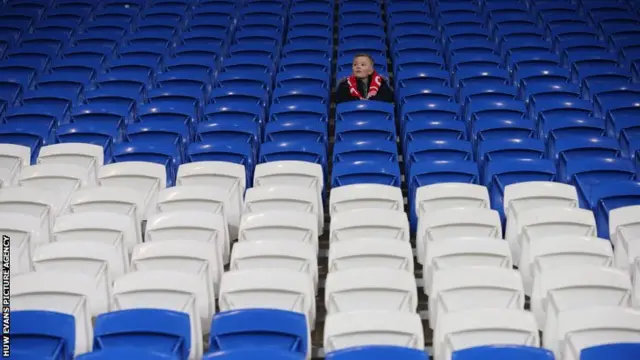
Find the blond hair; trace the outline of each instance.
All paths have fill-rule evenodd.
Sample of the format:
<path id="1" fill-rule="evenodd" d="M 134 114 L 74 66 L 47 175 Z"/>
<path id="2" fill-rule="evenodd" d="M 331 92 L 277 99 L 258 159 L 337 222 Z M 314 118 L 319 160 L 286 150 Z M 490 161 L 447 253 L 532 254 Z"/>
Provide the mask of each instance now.
<path id="1" fill-rule="evenodd" d="M 375 65 L 375 63 L 373 59 L 369 54 L 363 53 L 358 53 L 360 54 L 356 54 L 353 59 L 355 60 L 356 58 L 361 57 L 366 57 L 370 61 L 372 65 Z"/>

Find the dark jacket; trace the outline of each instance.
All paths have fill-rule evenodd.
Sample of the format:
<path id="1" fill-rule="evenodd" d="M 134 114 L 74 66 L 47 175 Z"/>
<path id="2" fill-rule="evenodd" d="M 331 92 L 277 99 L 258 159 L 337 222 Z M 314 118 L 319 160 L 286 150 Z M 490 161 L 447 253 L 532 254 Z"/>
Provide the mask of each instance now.
<path id="1" fill-rule="evenodd" d="M 346 78 L 341 80 L 336 91 L 335 100 L 337 104 L 344 102 L 355 101 L 360 99 L 351 95 L 348 83 Z M 388 86 L 387 79 L 383 78 L 382 84 L 380 87 L 377 94 L 368 100 L 388 102 L 393 102 L 394 100 L 393 92 L 389 85 Z M 358 81 L 358 90 L 365 98 L 368 91 L 368 85 L 365 88 L 365 84 L 361 81 Z M 368 84 L 372 81 L 373 75 L 369 75 Z"/>

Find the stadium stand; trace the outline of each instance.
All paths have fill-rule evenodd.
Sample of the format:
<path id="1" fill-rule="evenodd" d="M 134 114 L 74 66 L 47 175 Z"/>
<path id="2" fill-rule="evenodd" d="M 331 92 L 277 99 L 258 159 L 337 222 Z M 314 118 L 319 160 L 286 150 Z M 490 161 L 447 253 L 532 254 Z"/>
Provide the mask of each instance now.
<path id="1" fill-rule="evenodd" d="M 3 326 L 10 320 L 9 358 L 36 360 L 311 360 L 640 360 L 640 0 L 0 0 L 0 228 L 3 238 Z M 369 54 L 394 91 L 394 104 L 363 100 L 334 104 L 331 92 L 350 73 L 353 56 Z"/>

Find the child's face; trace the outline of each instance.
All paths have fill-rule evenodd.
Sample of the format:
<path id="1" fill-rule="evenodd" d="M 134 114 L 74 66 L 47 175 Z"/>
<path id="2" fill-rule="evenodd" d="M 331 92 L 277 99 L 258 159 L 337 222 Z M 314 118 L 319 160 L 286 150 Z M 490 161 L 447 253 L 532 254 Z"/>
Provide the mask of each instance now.
<path id="1" fill-rule="evenodd" d="M 366 57 L 362 56 L 363 57 L 358 57 L 354 58 L 352 66 L 353 73 L 356 78 L 365 78 L 372 74 L 374 69 L 373 70 L 373 65 L 370 59 Z"/>

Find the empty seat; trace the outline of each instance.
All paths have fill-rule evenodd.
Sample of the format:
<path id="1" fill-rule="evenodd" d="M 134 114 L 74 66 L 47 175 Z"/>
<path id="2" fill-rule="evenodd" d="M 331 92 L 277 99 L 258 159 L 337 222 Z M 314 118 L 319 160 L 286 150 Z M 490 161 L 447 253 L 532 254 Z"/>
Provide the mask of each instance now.
<path id="1" fill-rule="evenodd" d="M 111 289 L 113 280 L 124 274 L 128 266 L 118 249 L 110 245 L 89 240 L 89 241 L 56 242 L 40 245 L 33 253 L 33 266 L 35 271 L 53 271 L 75 273 L 89 276 L 94 285 L 96 296 L 95 300 L 90 304 L 94 314 L 101 314 L 109 311 L 110 307 L 109 300 L 112 294 Z"/>
<path id="2" fill-rule="evenodd" d="M 508 359 L 531 360 L 554 360 L 555 358 L 552 352 L 546 349 L 527 346 L 523 346 L 513 345 L 509 346 L 499 345 L 486 345 L 459 350 L 452 353 L 452 360 L 469 360 L 480 359 L 489 357 L 493 359 Z"/>
<path id="3" fill-rule="evenodd" d="M 280 186 L 259 186 L 248 189 L 245 195 L 243 214 L 258 213 L 274 210 L 289 210 L 310 213 L 316 216 L 318 220 L 318 235 L 324 233 L 324 212 L 320 210 L 321 205 L 315 189 L 308 188 L 300 186 L 292 186 L 282 185 Z"/>
<path id="4" fill-rule="evenodd" d="M 46 232 L 42 231 L 41 219 L 32 215 L 21 213 L 10 213 L 2 212 L 2 219 L 0 222 L 0 229 L 9 239 L 11 266 L 10 276 L 11 275 L 29 272 L 33 270 L 32 261 L 32 254 L 37 248 L 49 243 L 48 222 L 45 228 Z"/>
<path id="5" fill-rule="evenodd" d="M 417 311 L 418 301 L 417 288 L 414 275 L 404 270 L 379 267 L 363 267 L 331 272 L 327 275 L 325 287 L 325 305 L 328 315 L 341 312 L 368 311 L 399 311 L 413 313 Z"/>
<path id="6" fill-rule="evenodd" d="M 292 240 L 313 245 L 317 254 L 318 248 L 318 235 L 317 216 L 313 214 L 288 210 L 275 210 L 266 212 L 243 214 L 241 222 L 238 237 L 238 241 L 269 240 Z"/>
<path id="7" fill-rule="evenodd" d="M 342 349 L 371 345 L 381 345 L 400 346 L 415 349 L 424 350 L 424 339 L 422 323 L 417 313 L 393 311 L 355 311 L 351 312 L 341 312 L 328 315 L 325 321 L 323 347 L 327 353 Z"/>
<path id="8" fill-rule="evenodd" d="M 327 360 L 346 360 L 369 359 L 373 359 L 396 358 L 408 360 L 424 360 L 428 359 L 427 353 L 423 350 L 414 349 L 398 346 L 371 345 L 344 349 L 331 352 L 325 355 Z"/>
<path id="9" fill-rule="evenodd" d="M 480 237 L 469 236 L 465 237 L 460 237 L 448 238 L 443 241 L 435 241 L 429 245 L 429 251 L 425 253 L 426 257 L 422 260 L 423 268 L 424 291 L 429 296 L 432 287 L 434 274 L 439 271 L 459 267 L 479 266 L 488 267 L 494 267 L 512 269 L 513 263 L 508 243 L 505 240 L 488 237 Z"/>
<path id="10" fill-rule="evenodd" d="M 115 280 L 113 287 L 113 300 L 114 310 L 150 309 L 149 308 L 172 310 L 185 313 L 189 315 L 191 346 L 189 353 L 189 359 L 201 358 L 202 350 L 203 323 L 209 324 L 212 315 L 205 312 L 209 307 L 206 289 L 204 285 L 196 275 L 172 271 L 148 270 L 129 273 Z"/>
<path id="11" fill-rule="evenodd" d="M 451 359 L 451 354 L 456 351 L 478 346 L 491 345 L 522 345 L 536 347 L 540 347 L 540 340 L 534 316 L 531 312 L 517 309 L 505 309 L 496 308 L 492 309 L 476 309 L 447 313 L 440 319 L 434 333 L 434 360 L 446 360 Z"/>
<path id="12" fill-rule="evenodd" d="M 143 212 L 145 220 L 149 210 L 152 214 L 155 208 L 157 200 L 157 194 L 159 190 L 165 188 L 167 183 L 166 178 L 166 169 L 160 164 L 145 162 L 129 161 L 131 162 L 115 163 L 106 165 L 101 167 L 98 174 L 98 181 L 101 186 L 127 187 L 136 190 L 140 195 L 143 200 L 144 208 Z"/>
<path id="13" fill-rule="evenodd" d="M 434 272 L 431 284 L 425 284 L 425 288 L 429 285 L 429 324 L 432 329 L 437 329 L 440 321 L 446 314 L 475 309 L 491 308 L 512 309 L 523 310 L 525 299 L 521 276 L 516 270 L 497 267 L 467 267 L 459 266 Z"/>
<path id="14" fill-rule="evenodd" d="M 211 212 L 195 210 L 178 210 L 159 213 L 151 216 L 148 219 L 145 231 L 145 242 L 158 241 L 171 241 L 194 240 L 212 244 L 216 249 L 216 254 L 224 264 L 228 263 L 230 252 L 230 243 L 227 226 L 222 215 Z"/>
<path id="15" fill-rule="evenodd" d="M 313 329 L 315 325 L 316 307 L 315 294 L 312 280 L 306 273 L 285 269 L 249 269 L 224 272 L 222 279 L 218 304 L 220 311 L 227 311 L 249 309 L 280 309 L 300 313 L 305 315 L 309 328 Z"/>
<path id="16" fill-rule="evenodd" d="M 638 240 L 638 232 L 640 223 L 637 218 L 638 211 L 640 211 L 640 205 L 634 205 L 630 206 L 625 206 L 609 211 L 609 228 L 610 240 L 614 247 L 615 259 L 616 267 L 623 270 L 628 270 L 632 268 L 636 258 L 640 256 L 640 248 Z"/>
<path id="17" fill-rule="evenodd" d="M 331 217 L 340 212 L 366 208 L 378 208 L 399 211 L 404 211 L 404 202 L 401 189 L 393 186 L 377 184 L 353 184 L 339 187 L 331 190 L 329 208 Z"/>
<path id="18" fill-rule="evenodd" d="M 324 182 L 325 177 L 321 165 L 308 162 L 294 161 L 277 161 L 259 164 L 255 168 L 253 187 L 262 186 L 271 186 L 288 185 L 308 187 L 314 189 L 318 195 L 319 203 L 323 203 L 323 196 L 325 187 Z M 324 209 L 321 205 L 320 209 Z"/>
<path id="19" fill-rule="evenodd" d="M 96 145 L 86 144 L 79 144 L 67 143 L 65 144 L 55 144 L 42 147 L 38 156 L 38 164 L 61 164 L 78 165 L 87 169 L 87 178 L 94 182 L 96 181 L 99 168 L 104 164 L 104 151 L 102 147 Z"/>
<path id="20" fill-rule="evenodd" d="M 12 311 L 21 310 L 37 310 L 52 311 L 72 315 L 75 320 L 75 349 L 70 350 L 77 355 L 93 350 L 93 337 L 92 316 L 96 315 L 90 305 L 96 301 L 97 294 L 95 290 L 95 285 L 88 276 L 80 273 L 75 273 L 48 271 L 24 273 L 12 277 L 13 283 L 11 287 L 11 301 Z M 57 301 L 51 301 L 51 297 L 55 297 Z"/>
<path id="21" fill-rule="evenodd" d="M 27 187 L 31 188 L 35 187 L 49 189 L 57 192 L 63 209 L 68 202 L 70 197 L 73 193 L 81 188 L 95 184 L 94 179 L 89 179 L 86 169 L 80 165 L 58 164 L 39 164 L 23 168 L 19 176 L 18 181 L 19 186 Z"/>
<path id="22" fill-rule="evenodd" d="M 261 356 L 275 356 L 279 359 L 302 359 L 310 356 L 311 344 L 307 322 L 304 315 L 298 312 L 275 309 L 256 309 L 236 309 L 219 313 L 215 316 L 211 326 L 211 334 L 209 339 L 210 354 L 203 358 L 208 359 L 232 359 L 257 358 Z"/>
<path id="23" fill-rule="evenodd" d="M 609 223 L 609 215 L 611 211 L 617 208 L 640 204 L 640 181 L 628 181 L 612 182 L 605 181 L 590 188 L 591 192 L 589 198 L 589 207 L 595 212 L 598 225 L 598 237 L 606 238 L 610 234 Z"/>
<path id="24" fill-rule="evenodd" d="M 478 236 L 484 236 L 498 239 L 502 239 L 502 227 L 499 215 L 496 211 L 484 208 L 446 208 L 425 216 L 424 221 L 420 221 L 416 236 L 416 242 L 417 260 L 424 261 L 430 243 L 434 241 L 446 241 L 446 239 L 455 237 Z"/>
<path id="25" fill-rule="evenodd" d="M 176 185 L 180 186 L 185 185 L 205 186 L 218 188 L 227 194 L 228 201 L 228 205 L 225 209 L 228 224 L 230 240 L 233 240 L 237 238 L 239 224 L 242 211 L 242 207 L 246 184 L 245 166 L 229 162 L 206 161 L 204 162 L 197 162 L 181 165 L 178 169 Z"/>
<path id="26" fill-rule="evenodd" d="M 402 212 L 392 210 L 371 208 L 365 208 L 354 210 L 337 213 L 332 217 L 330 227 L 330 242 L 345 241 L 360 238 L 377 238 L 392 239 L 403 242 L 408 242 L 410 237 L 408 220 L 406 214 Z"/>
<path id="27" fill-rule="evenodd" d="M 545 347 L 553 351 L 557 359 L 576 360 L 581 359 L 581 350 L 598 345 L 626 343 L 636 343 L 640 332 L 640 312 L 634 309 L 628 309 L 617 306 L 579 308 L 563 312 L 559 316 L 556 336 L 549 343 L 545 343 Z"/>
<path id="28" fill-rule="evenodd" d="M 358 238 L 347 241 L 341 241 L 331 244 L 328 257 L 328 272 L 338 271 L 356 268 L 366 268 L 379 267 L 406 271 L 413 274 L 413 256 L 412 249 L 409 243 L 394 241 L 393 239 L 375 238 Z"/>
<path id="29" fill-rule="evenodd" d="M 519 262 L 519 270 L 522 276 L 527 295 L 531 295 L 534 279 L 543 271 L 547 269 L 559 268 L 564 265 L 595 265 L 605 267 L 612 267 L 614 264 L 611 243 L 607 240 L 589 236 L 569 235 L 551 235 L 532 238 L 530 242 L 524 244 Z"/>
<path id="30" fill-rule="evenodd" d="M 267 239 L 268 240 L 254 240 L 237 242 L 233 247 L 231 255 L 230 266 L 230 270 L 241 270 L 279 268 L 288 269 L 309 274 L 313 281 L 314 287 L 317 292 L 318 278 L 318 268 L 316 251 L 315 247 L 311 244 L 293 240 L 289 240 Z"/>
<path id="31" fill-rule="evenodd" d="M 519 227 L 518 223 L 520 215 L 530 209 L 541 207 L 573 208 L 578 207 L 578 200 L 576 188 L 569 185 L 548 181 L 527 181 L 523 182 L 510 184 L 504 187 L 503 209 L 506 220 L 505 238 L 509 243 L 512 248 L 516 247 Z M 520 258 L 514 259 L 514 262 L 518 262 Z"/>
<path id="32" fill-rule="evenodd" d="M 580 360 L 594 360 L 610 358 L 614 357 L 621 360 L 632 360 L 636 355 L 640 349 L 640 344 L 636 343 L 615 343 L 613 344 L 606 344 L 587 347 L 583 348 L 580 352 Z"/>
<path id="33" fill-rule="evenodd" d="M 336 188 L 341 186 L 361 183 L 368 184 L 379 184 L 399 187 L 401 179 L 399 163 L 393 162 L 356 161 L 355 161 L 353 162 L 341 162 L 335 163 L 331 176 L 331 187 Z"/>
<path id="34" fill-rule="evenodd" d="M 3 175 L 3 180 L 2 187 L 8 187 L 15 184 L 16 178 L 21 171 L 23 167 L 28 167 L 31 163 L 31 151 L 28 147 L 19 145 L 9 144 L 0 144 L 0 169 L 6 170 L 8 174 L 5 178 Z"/>
<path id="35" fill-rule="evenodd" d="M 534 280 L 533 291 L 531 298 L 531 309 L 537 320 L 538 326 L 543 332 L 543 341 L 549 348 L 553 347 L 552 343 L 558 334 L 558 321 L 563 312 L 580 308 L 604 306 L 614 306 L 627 307 L 631 305 L 632 289 L 631 281 L 627 273 L 620 270 L 596 265 L 568 265 L 560 268 L 550 269 L 544 269 Z"/>
<path id="36" fill-rule="evenodd" d="M 10 311 L 11 318 L 14 322 L 11 329 L 13 338 L 13 342 L 11 351 L 12 357 L 25 359 L 36 358 L 72 359 L 74 357 L 76 332 L 74 315 L 53 311 L 31 310 Z M 46 337 L 48 341 L 46 343 L 41 340 Z"/>

